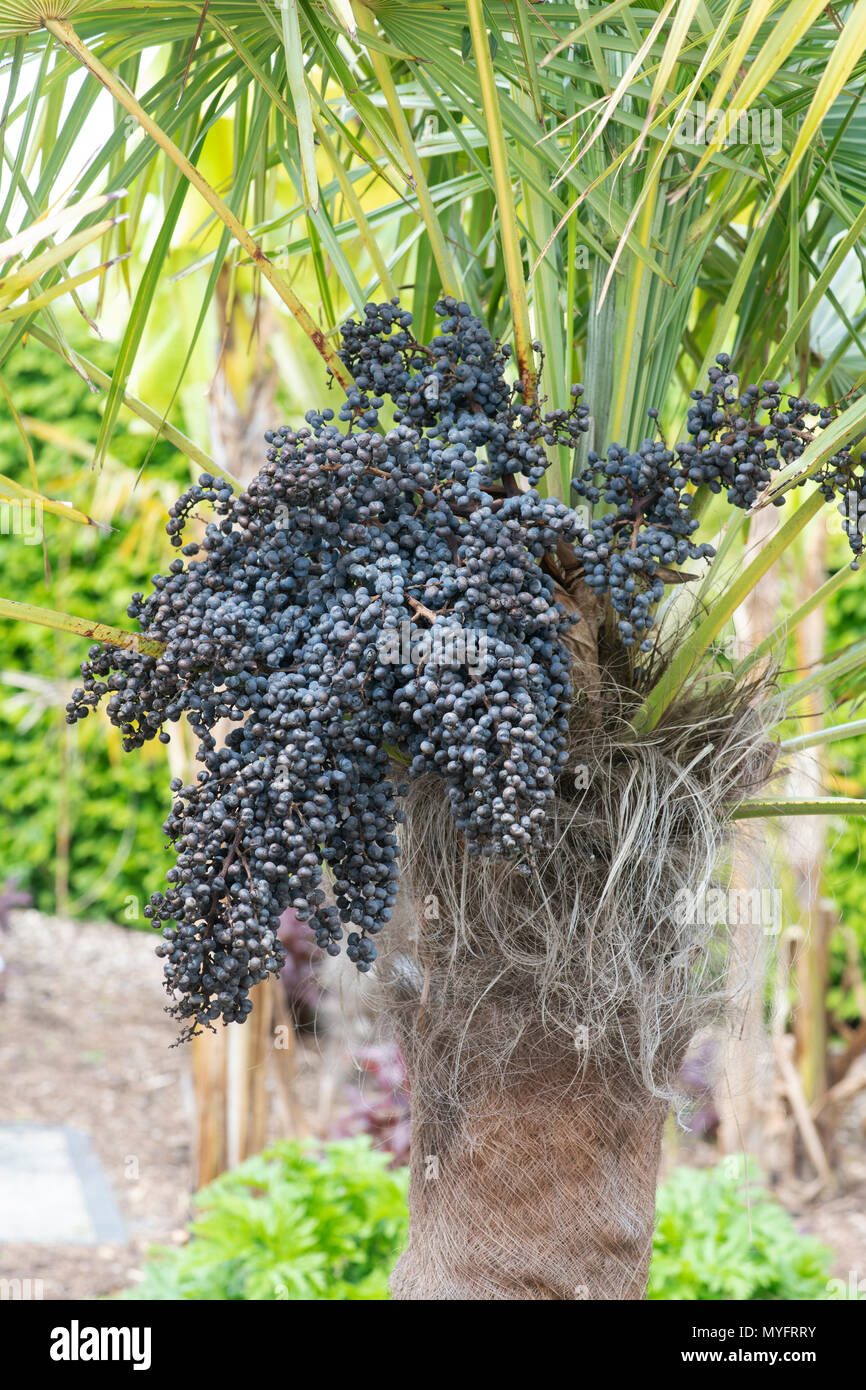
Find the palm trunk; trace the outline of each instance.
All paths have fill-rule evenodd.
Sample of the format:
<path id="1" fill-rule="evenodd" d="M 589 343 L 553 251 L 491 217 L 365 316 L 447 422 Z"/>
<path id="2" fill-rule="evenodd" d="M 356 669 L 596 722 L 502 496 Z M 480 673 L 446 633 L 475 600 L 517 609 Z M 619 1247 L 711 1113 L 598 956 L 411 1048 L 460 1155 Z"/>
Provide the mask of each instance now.
<path id="1" fill-rule="evenodd" d="M 402 1300 L 636 1300 L 644 1297 L 652 1245 L 655 1195 L 665 1104 L 616 1093 L 602 1082 L 574 1076 L 574 1053 L 490 1098 L 486 1109 L 481 1098 L 458 1119 L 436 1118 L 436 1104 L 422 1078 L 413 1078 L 413 1096 L 425 1096 L 423 1114 L 413 1114 L 409 1244 L 390 1280 L 393 1297 Z"/>
<path id="2" fill-rule="evenodd" d="M 642 741 L 630 735 L 619 746 L 615 708 L 603 689 L 570 731 L 569 766 L 584 770 L 574 789 L 565 774 L 550 811 L 549 847 L 518 864 L 468 854 L 439 778 L 421 778 L 410 786 L 402 835 L 403 909 L 390 924 L 377 972 L 390 1022 L 406 1058 L 411 1090 L 412 1124 L 409 1244 L 392 1274 L 391 1291 L 400 1300 L 635 1300 L 645 1296 L 663 1126 L 688 1040 L 717 1013 L 725 998 L 725 930 L 696 905 L 713 879 L 727 835 L 726 805 L 765 780 L 773 760 L 751 692 L 724 686 Z"/>

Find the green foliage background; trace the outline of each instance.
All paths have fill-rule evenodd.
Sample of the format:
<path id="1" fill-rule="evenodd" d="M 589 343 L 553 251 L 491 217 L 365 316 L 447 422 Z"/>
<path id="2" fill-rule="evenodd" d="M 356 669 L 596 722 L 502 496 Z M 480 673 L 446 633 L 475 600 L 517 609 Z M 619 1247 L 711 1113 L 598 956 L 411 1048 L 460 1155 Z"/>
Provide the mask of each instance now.
<path id="1" fill-rule="evenodd" d="M 831 822 L 828 853 L 825 863 L 825 888 L 836 905 L 841 922 L 855 934 L 861 962 L 866 974 L 866 899 L 863 892 L 863 858 L 864 828 L 861 819 L 839 819 Z M 862 586 L 851 585 L 842 587 L 827 604 L 827 649 L 836 653 L 849 644 L 866 638 L 866 599 Z M 827 760 L 829 771 L 844 780 L 845 795 L 858 796 L 866 795 L 866 750 L 863 739 L 852 738 L 827 745 Z M 842 932 L 836 931 L 831 938 L 831 981 L 827 998 L 828 1006 L 837 1017 L 852 1024 L 858 1020 L 859 1012 L 851 990 L 843 987 L 842 979 L 846 956 L 846 945 Z M 843 693 L 849 697 L 839 714 L 839 721 L 863 718 L 861 680 L 855 677 L 851 688 Z"/>
<path id="2" fill-rule="evenodd" d="M 0 877 L 16 875 L 42 911 L 56 911 L 57 820 L 68 814 L 70 829 L 69 906 L 74 916 L 104 917 L 133 926 L 148 925 L 128 900 L 142 904 L 161 883 L 169 861 L 161 828 L 169 800 L 165 748 L 151 743 L 135 758 L 123 754 L 117 734 L 100 715 L 68 730 L 63 707 L 87 648 L 84 642 L 28 623 L 0 623 L 0 739 L 4 792 L 0 805 Z M 165 505 L 148 480 L 157 475 L 170 496 L 189 476 L 188 464 L 171 446 L 159 442 L 152 451 L 145 480 L 113 519 L 114 531 L 108 535 L 47 515 L 43 520 L 51 577 L 47 585 L 42 545 L 25 544 L 22 536 L 0 535 L 3 592 L 14 599 L 125 624 L 130 593 L 146 586 L 152 573 L 165 565 L 170 550 L 163 530 Z M 47 349 L 31 340 L 4 368 L 3 380 L 18 412 L 84 441 L 96 441 L 101 416 L 98 400 L 83 381 Z M 86 495 L 87 461 L 30 433 L 40 487 L 50 496 L 80 500 Z M 115 436 L 104 474 L 93 477 L 94 489 L 131 483 L 152 442 L 152 432 L 136 433 L 126 424 Z M 25 445 L 9 411 L 0 412 L 0 469 L 23 482 L 29 481 Z M 50 680 L 50 704 L 33 720 L 33 693 L 22 694 L 8 678 L 19 671 Z M 101 365 L 111 362 L 111 351 L 89 340 L 86 352 Z"/>

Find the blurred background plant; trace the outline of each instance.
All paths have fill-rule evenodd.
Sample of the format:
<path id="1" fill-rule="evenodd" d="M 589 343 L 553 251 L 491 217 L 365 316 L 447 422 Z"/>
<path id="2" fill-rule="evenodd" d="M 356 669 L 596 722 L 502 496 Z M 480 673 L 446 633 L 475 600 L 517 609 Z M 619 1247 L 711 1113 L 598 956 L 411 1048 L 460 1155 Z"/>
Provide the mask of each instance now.
<path id="1" fill-rule="evenodd" d="M 387 1157 L 374 1149 L 366 1137 L 318 1146 L 285 1141 L 250 1159 L 197 1194 L 195 1204 L 198 1214 L 191 1224 L 187 1243 L 178 1249 L 154 1252 L 141 1282 L 124 1296 L 138 1300 L 380 1300 L 388 1297 L 387 1278 L 407 1233 L 407 1170 L 390 1168 Z"/>
<path id="2" fill-rule="evenodd" d="M 80 729 L 67 727 L 63 711 L 73 686 L 79 642 L 41 626 L 4 623 L 0 629 L 0 739 L 4 792 L 0 809 L 0 863 L 13 867 L 40 910 L 80 917 L 97 917 L 144 928 L 142 889 L 165 850 L 161 826 L 167 809 L 165 749 L 152 749 L 140 760 L 124 758 L 116 732 L 100 719 Z M 114 433 L 112 453 L 100 474 L 87 474 L 101 419 L 99 404 L 85 383 L 44 346 L 33 340 L 9 362 L 3 377 L 29 438 L 40 478 L 58 496 L 90 494 L 88 507 L 114 529 L 107 534 L 44 517 L 45 545 L 23 545 L 15 534 L 0 536 L 5 593 L 38 606 L 49 600 L 66 609 L 86 613 L 106 604 L 121 613 L 132 592 L 144 586 L 166 558 L 165 510 L 189 473 L 186 463 L 165 440 L 157 443 L 154 469 L 134 485 L 152 439 L 125 426 Z M 0 411 L 0 449 L 11 472 L 26 473 L 25 445 L 15 421 Z M 111 350 L 97 343 L 94 356 L 108 364 Z"/>
<path id="3" fill-rule="evenodd" d="M 659 1187 L 648 1298 L 659 1300 L 747 1301 L 752 1300 L 812 1300 L 828 1298 L 830 1252 L 815 1239 L 798 1232 L 786 1210 L 766 1192 L 754 1170 L 744 1174 L 740 1162 L 728 1160 L 710 1170 L 680 1167 Z"/>

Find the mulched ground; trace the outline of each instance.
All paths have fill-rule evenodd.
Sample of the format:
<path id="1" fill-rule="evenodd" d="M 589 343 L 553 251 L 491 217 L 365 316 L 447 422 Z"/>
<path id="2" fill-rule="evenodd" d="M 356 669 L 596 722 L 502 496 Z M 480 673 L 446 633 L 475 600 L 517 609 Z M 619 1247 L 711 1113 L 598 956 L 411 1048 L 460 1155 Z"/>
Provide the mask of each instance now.
<path id="1" fill-rule="evenodd" d="M 0 1253 L 0 1276 L 42 1281 L 45 1299 L 96 1298 L 129 1284 L 149 1244 L 179 1239 L 188 1213 L 192 1177 L 191 1146 L 193 1111 L 188 1049 L 172 1048 L 177 1028 L 165 1013 L 159 962 L 154 956 L 151 936 L 102 924 L 72 923 L 26 911 L 15 913 L 13 930 L 0 940 L 0 950 L 6 962 L 5 996 L 0 1005 L 0 1064 L 3 1123 L 62 1124 L 86 1130 L 110 1184 L 131 1238 L 127 1245 L 89 1246 L 7 1245 Z"/>

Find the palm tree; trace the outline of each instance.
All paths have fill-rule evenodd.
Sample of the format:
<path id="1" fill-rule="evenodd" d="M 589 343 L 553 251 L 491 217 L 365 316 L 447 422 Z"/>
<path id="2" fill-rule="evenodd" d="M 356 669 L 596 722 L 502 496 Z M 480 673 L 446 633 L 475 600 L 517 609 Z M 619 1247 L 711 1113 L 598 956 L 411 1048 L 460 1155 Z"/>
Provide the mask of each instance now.
<path id="1" fill-rule="evenodd" d="M 9 36 L 3 125 L 17 133 L 3 170 L 0 368 L 31 334 L 106 391 L 96 462 L 103 459 L 121 408 L 130 409 L 213 472 L 205 452 L 127 388 L 132 367 L 165 285 L 181 215 L 195 216 L 207 238 L 186 267 L 204 286 L 185 357 L 188 364 L 215 295 L 267 296 L 343 388 L 351 384 L 336 341 L 340 321 L 371 298 L 402 297 L 424 342 L 441 292 L 464 298 L 513 349 L 524 392 L 564 406 L 573 380 L 587 382 L 594 446 L 641 440 L 651 405 L 673 433 L 689 392 L 724 349 L 742 377 L 785 378 L 841 404 L 838 416 L 779 480 L 784 492 L 865 431 L 863 292 L 848 273 L 861 264 L 866 0 L 831 8 L 817 0 L 622 0 L 604 5 L 485 0 L 277 0 L 122 5 L 65 0 L 49 18 L 29 2 L 3 0 L 0 33 Z M 749 518 L 700 495 L 695 504 L 719 552 L 701 585 L 672 573 L 654 679 L 638 688 L 578 579 L 562 595 L 586 615 L 573 659 L 578 698 L 572 745 L 593 761 L 596 855 L 581 817 L 562 805 L 557 849 L 530 887 L 490 866 L 468 884 L 459 839 L 429 788 L 414 796 L 407 837 L 406 921 L 382 973 L 413 1072 L 412 1239 L 393 1281 L 399 1298 L 640 1298 L 645 1287 L 661 1129 L 678 1060 L 707 998 L 719 993 L 715 938 L 666 936 L 661 924 L 676 886 L 705 881 L 733 817 L 864 812 L 866 803 L 816 796 L 796 801 L 758 796 L 769 735 L 760 671 L 781 638 L 852 574 L 846 567 L 805 598 L 736 670 L 720 676 L 716 648 L 740 606 L 823 506 L 819 491 L 790 500 L 786 520 L 750 545 Z M 79 286 L 130 272 L 112 261 L 139 247 L 154 198 L 162 205 L 161 226 L 141 268 L 110 381 L 67 345 L 58 299 L 83 309 Z M 866 661 L 859 645 L 785 688 L 777 720 Z M 121 628 L 1 600 L 0 612 L 128 645 Z M 75 143 L 93 119 L 103 122 L 106 138 L 68 191 Z M 208 150 L 230 122 L 232 167 L 208 178 Z M 568 499 L 574 458 L 562 449 L 548 475 L 550 491 Z M 689 803 L 682 824 L 664 808 L 681 793 Z M 714 718 L 712 770 L 699 760 Z M 508 963 L 491 974 L 483 962 L 500 950 Z M 431 898 L 442 908 L 435 931 L 425 910 Z M 626 704 L 611 713 L 613 679 Z"/>

